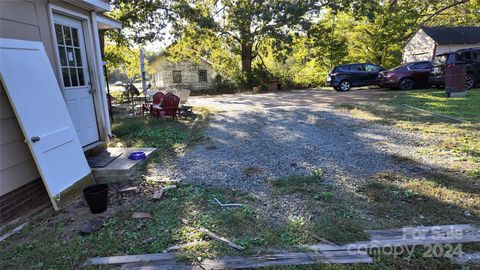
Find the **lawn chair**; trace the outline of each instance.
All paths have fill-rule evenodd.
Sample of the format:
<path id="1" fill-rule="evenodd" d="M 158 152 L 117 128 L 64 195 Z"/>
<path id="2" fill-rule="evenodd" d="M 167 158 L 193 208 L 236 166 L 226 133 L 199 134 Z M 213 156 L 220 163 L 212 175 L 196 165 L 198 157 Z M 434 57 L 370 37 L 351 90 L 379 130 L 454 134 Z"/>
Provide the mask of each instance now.
<path id="1" fill-rule="evenodd" d="M 186 104 L 190 95 L 190 93 L 191 91 L 187 89 L 180 89 L 176 91 L 178 91 L 178 95 L 180 98 L 180 106 L 178 112 L 179 115 L 182 116 L 191 116 L 192 114 L 192 106 L 187 106 Z"/>
<path id="2" fill-rule="evenodd" d="M 150 115 L 158 117 L 157 118 L 157 119 L 159 118 L 161 111 L 162 107 L 161 106 L 163 100 L 165 96 L 162 92 L 156 92 L 152 97 L 152 103 L 149 107 Z"/>
<path id="3" fill-rule="evenodd" d="M 167 93 L 163 98 L 160 108 L 160 109 L 157 114 L 157 119 L 158 119 L 160 115 L 165 116 L 170 116 L 175 120 L 177 116 L 179 107 L 180 99 L 179 97 L 171 93 Z"/>

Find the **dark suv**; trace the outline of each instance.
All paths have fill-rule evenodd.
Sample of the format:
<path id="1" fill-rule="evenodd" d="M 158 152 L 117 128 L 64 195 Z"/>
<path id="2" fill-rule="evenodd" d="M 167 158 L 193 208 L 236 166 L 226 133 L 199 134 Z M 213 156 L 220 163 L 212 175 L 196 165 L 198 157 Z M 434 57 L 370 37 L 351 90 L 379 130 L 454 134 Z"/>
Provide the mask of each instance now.
<path id="1" fill-rule="evenodd" d="M 327 83 L 337 91 L 348 91 L 351 87 L 358 86 L 377 85 L 377 77 L 379 72 L 385 70 L 383 67 L 376 65 L 368 63 L 360 63 L 358 64 L 351 64 L 341 65 L 334 68 L 329 72 L 327 79 Z"/>
<path id="2" fill-rule="evenodd" d="M 444 86 L 445 82 L 445 67 L 449 66 L 462 65 L 466 67 L 467 76 L 466 77 L 466 88 L 469 89 L 473 88 L 480 80 L 480 48 L 472 48 L 468 49 L 463 49 L 452 52 L 445 53 L 437 55 L 434 59 L 433 63 L 433 67 L 429 77 L 429 83 L 438 87 Z"/>

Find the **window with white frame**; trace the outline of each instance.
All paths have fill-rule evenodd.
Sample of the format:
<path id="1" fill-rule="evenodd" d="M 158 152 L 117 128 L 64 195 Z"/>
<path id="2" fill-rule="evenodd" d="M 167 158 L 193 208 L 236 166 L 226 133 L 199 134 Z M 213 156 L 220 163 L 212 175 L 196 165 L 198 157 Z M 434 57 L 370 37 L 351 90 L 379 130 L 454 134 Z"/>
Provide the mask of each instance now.
<path id="1" fill-rule="evenodd" d="M 59 24 L 55 24 L 55 29 L 57 44 L 59 55 L 62 73 L 63 82 L 65 87 L 73 87 L 84 86 L 86 82 L 84 78 L 84 69 L 82 61 L 81 51 L 78 31 L 79 29 Z"/>

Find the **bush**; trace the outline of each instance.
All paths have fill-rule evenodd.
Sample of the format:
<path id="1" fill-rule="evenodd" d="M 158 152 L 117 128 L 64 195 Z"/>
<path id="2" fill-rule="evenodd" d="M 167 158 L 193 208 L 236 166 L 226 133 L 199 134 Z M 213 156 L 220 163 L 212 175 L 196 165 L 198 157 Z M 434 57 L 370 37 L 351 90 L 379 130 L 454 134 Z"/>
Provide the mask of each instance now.
<path id="1" fill-rule="evenodd" d="M 115 102 L 116 103 L 124 103 L 128 101 L 129 97 L 129 93 L 126 91 L 111 91 L 110 94 Z"/>

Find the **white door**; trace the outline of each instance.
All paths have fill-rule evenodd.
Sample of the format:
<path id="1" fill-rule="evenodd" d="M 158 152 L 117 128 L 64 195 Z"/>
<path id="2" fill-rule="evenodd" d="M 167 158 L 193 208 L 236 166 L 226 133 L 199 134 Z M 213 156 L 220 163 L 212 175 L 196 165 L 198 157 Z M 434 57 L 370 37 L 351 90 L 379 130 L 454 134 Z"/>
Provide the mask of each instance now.
<path id="1" fill-rule="evenodd" d="M 22 40 L 4 39 L 0 38 L 0 77 L 28 144 L 51 199 L 90 173 L 90 169 L 88 165 L 80 143 L 49 60 L 42 43 Z"/>
<path id="2" fill-rule="evenodd" d="M 99 140 L 99 135 L 93 97 L 93 90 L 91 86 L 85 44 L 84 33 L 81 21 L 71 18 L 55 14 L 54 19 L 55 37 L 57 48 L 57 57 L 61 70 L 61 77 L 63 88 L 64 98 L 73 121 L 74 125 L 82 146 L 86 146 Z"/>

